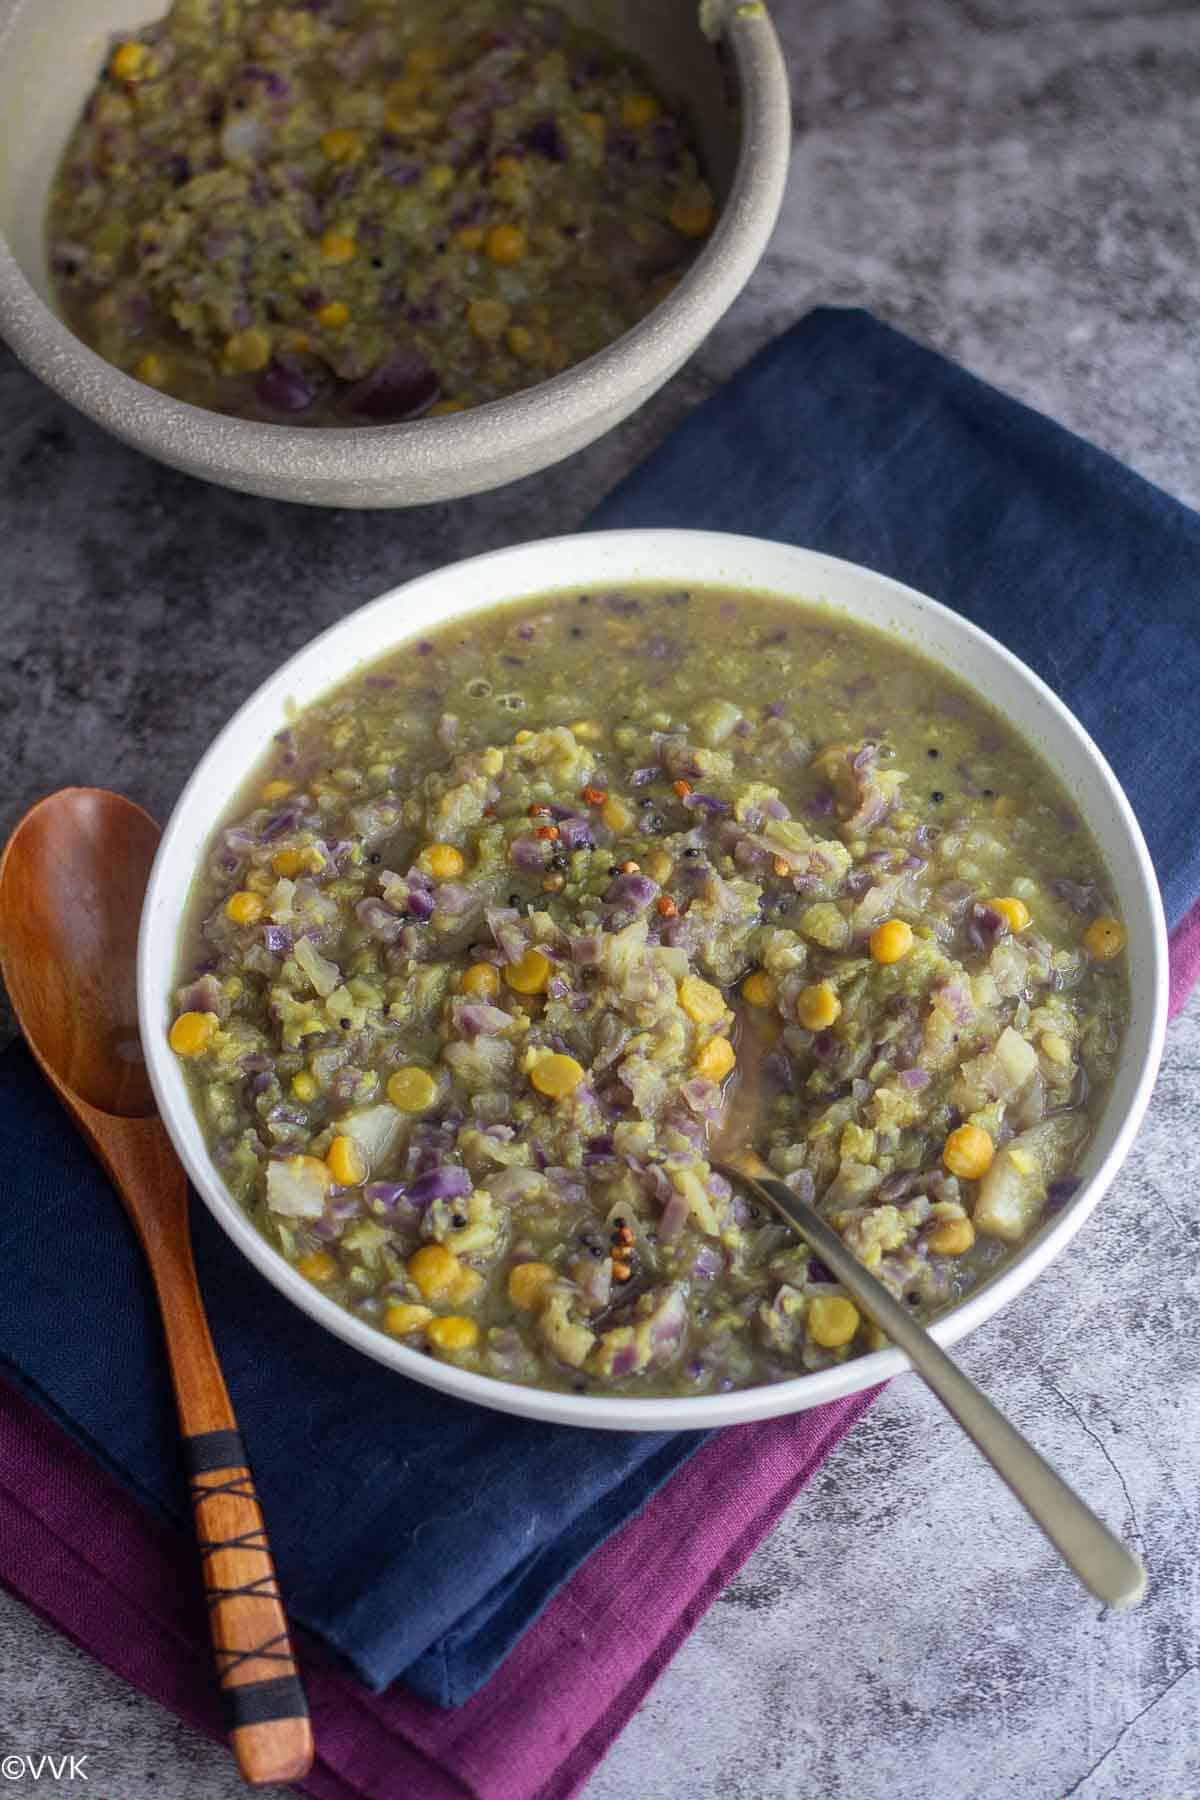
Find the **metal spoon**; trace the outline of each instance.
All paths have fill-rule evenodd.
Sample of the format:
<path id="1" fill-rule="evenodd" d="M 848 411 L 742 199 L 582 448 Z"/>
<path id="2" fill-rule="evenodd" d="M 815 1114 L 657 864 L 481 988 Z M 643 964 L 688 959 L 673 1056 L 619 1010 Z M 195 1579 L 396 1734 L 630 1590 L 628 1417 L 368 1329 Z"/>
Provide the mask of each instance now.
<path id="1" fill-rule="evenodd" d="M 817 1212 L 777 1179 L 745 1174 L 733 1163 L 717 1162 L 711 1165 L 732 1182 L 739 1183 L 776 1212 L 800 1235 L 866 1314 L 908 1358 L 927 1384 L 980 1450 L 1083 1584 L 1106 1605 L 1121 1609 L 1137 1605 L 1146 1590 L 1146 1571 L 1140 1559 L 1124 1546 L 875 1277 L 864 1268 Z"/>
<path id="2" fill-rule="evenodd" d="M 139 914 L 160 831 L 152 819 L 132 802 L 100 789 L 65 789 L 38 803 L 17 825 L 0 860 L 0 963 L 18 1021 L 37 1060 L 121 1195 L 145 1252 L 160 1304 L 184 1444 L 209 1606 L 210 1625 L 232 1745 L 242 1777 L 251 1784 L 293 1782 L 305 1776 L 314 1757 L 312 1733 L 256 1494 L 203 1310 L 190 1247 L 185 1175 L 158 1115 L 138 1044 L 135 960 Z"/>

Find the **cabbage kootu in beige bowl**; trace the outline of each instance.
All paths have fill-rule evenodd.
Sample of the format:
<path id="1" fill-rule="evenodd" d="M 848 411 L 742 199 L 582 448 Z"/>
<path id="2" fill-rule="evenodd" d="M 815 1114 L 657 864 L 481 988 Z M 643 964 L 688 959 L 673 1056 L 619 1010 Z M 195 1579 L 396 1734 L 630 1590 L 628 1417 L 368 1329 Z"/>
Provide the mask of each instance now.
<path id="1" fill-rule="evenodd" d="M 472 0 L 449 17 L 430 0 L 391 13 L 369 0 L 243 8 L 219 31 L 206 0 L 180 0 L 164 26 L 152 0 L 0 0 L 0 331 L 34 372 L 108 430 L 165 462 L 233 488 L 315 504 L 399 507 L 498 486 L 569 455 L 632 412 L 683 363 L 727 310 L 762 254 L 781 201 L 790 141 L 786 72 L 766 10 L 759 4 L 565 0 L 561 15 L 514 0 Z"/>

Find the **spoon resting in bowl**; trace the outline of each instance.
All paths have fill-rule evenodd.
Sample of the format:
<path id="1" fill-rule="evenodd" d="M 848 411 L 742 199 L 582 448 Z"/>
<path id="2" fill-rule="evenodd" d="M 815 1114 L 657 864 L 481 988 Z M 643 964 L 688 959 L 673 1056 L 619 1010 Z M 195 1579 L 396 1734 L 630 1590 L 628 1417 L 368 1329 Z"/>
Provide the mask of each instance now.
<path id="1" fill-rule="evenodd" d="M 312 1730 L 283 1611 L 261 1511 L 199 1295 L 190 1243 L 186 1178 L 158 1115 L 138 1042 L 135 969 L 138 920 L 160 831 L 149 815 L 123 797 L 102 790 L 65 788 L 32 807 L 15 829 L 0 860 L 0 964 L 15 1013 L 32 1052 L 122 1197 L 146 1255 L 158 1297 L 182 1432 L 220 1686 L 234 1754 L 243 1778 L 252 1785 L 297 1781 L 309 1770 L 313 1755 Z"/>
<path id="2" fill-rule="evenodd" d="M 1146 1571 L 1140 1559 L 1119 1541 L 924 1329 L 858 1260 L 821 1216 L 779 1179 L 745 1172 L 735 1152 L 729 1161 L 713 1161 L 711 1165 L 732 1182 L 748 1190 L 796 1231 L 865 1313 L 908 1358 L 916 1370 L 1009 1487 L 1081 1582 L 1105 1604 L 1121 1610 L 1138 1604 L 1146 1591 Z"/>

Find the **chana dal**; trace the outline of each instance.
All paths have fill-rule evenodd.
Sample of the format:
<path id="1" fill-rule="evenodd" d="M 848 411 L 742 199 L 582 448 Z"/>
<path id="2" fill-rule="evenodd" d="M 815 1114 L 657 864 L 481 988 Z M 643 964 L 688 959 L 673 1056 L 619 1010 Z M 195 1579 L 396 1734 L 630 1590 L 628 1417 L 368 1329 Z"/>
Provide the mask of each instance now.
<path id="1" fill-rule="evenodd" d="M 809 1251 L 711 1168 L 710 1154 L 773 1172 L 816 1205 L 856 1255 L 923 1318 L 948 1307 L 984 1279 L 1065 1199 L 1119 1050 L 1128 1005 L 1122 929 L 1096 849 L 1052 774 L 994 711 L 916 653 L 822 610 L 738 591 L 637 589 L 552 595 L 508 606 L 409 645 L 304 712 L 278 736 L 198 872 L 170 1032 L 221 1175 L 263 1233 L 301 1273 L 352 1312 L 409 1345 L 494 1377 L 555 1388 L 655 1395 L 719 1392 L 822 1368 L 877 1346 L 873 1330 Z"/>

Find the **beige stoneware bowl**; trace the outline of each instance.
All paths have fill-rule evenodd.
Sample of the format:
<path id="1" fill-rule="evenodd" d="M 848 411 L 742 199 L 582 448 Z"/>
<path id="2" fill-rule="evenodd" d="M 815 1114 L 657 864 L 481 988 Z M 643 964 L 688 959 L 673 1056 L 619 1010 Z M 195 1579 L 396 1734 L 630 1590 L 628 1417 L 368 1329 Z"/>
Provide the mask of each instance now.
<path id="1" fill-rule="evenodd" d="M 725 585 L 825 604 L 845 618 L 875 627 L 919 651 L 985 696 L 1057 773 L 1100 849 L 1129 938 L 1131 1016 L 1117 1073 L 1078 1170 L 1082 1185 L 1063 1211 L 1051 1216 L 1001 1271 L 933 1325 L 933 1336 L 949 1346 L 1008 1304 L 1066 1247 L 1108 1188 L 1127 1153 L 1148 1102 L 1161 1054 L 1167 1003 L 1167 939 L 1157 884 L 1142 834 L 1116 778 L 1085 731 L 1045 684 L 1006 649 L 944 606 L 882 575 L 836 558 L 754 538 L 691 531 L 619 531 L 545 540 L 463 561 L 414 580 L 350 614 L 291 659 L 244 704 L 205 754 L 171 814 L 151 876 L 141 924 L 138 971 L 140 1032 L 159 1109 L 193 1182 L 219 1223 L 262 1274 L 321 1325 L 402 1375 L 486 1407 L 572 1425 L 631 1430 L 709 1428 L 797 1411 L 865 1389 L 906 1368 L 906 1358 L 891 1349 L 781 1382 L 717 1395 L 660 1399 L 551 1392 L 476 1375 L 406 1347 L 340 1307 L 304 1278 L 262 1237 L 227 1191 L 206 1146 L 178 1061 L 166 1044 L 182 917 L 206 844 L 288 717 L 402 644 L 507 600 L 561 589 L 565 570 L 574 588 L 610 589 L 636 583 Z"/>
<path id="2" fill-rule="evenodd" d="M 276 425 L 232 419 L 156 392 L 99 358 L 68 329 L 54 309 L 46 257 L 44 217 L 49 186 L 60 155 L 114 35 L 133 31 L 166 11 L 166 0 L 0 0 L 0 333 L 35 374 L 106 430 L 167 464 L 222 485 L 280 499 L 330 506 L 395 507 L 443 500 L 496 487 L 556 462 L 599 437 L 641 405 L 688 359 L 731 305 L 762 256 L 781 204 L 790 146 L 789 90 L 779 44 L 764 5 L 725 0 L 560 0 L 565 8 L 635 54 L 693 122 L 721 209 L 716 229 L 686 276 L 663 303 L 608 348 L 539 386 L 467 413 L 411 423 L 349 429 Z"/>

